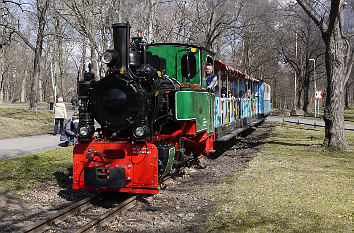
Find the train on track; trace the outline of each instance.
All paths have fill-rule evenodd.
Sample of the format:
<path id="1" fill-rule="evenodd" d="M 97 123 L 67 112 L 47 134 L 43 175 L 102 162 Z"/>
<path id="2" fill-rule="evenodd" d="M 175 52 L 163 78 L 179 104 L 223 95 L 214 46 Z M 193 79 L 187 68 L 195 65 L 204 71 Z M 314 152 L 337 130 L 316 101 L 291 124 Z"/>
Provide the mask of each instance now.
<path id="1" fill-rule="evenodd" d="M 264 119 L 270 111 L 270 86 L 263 81 L 255 79 L 227 65 L 215 57 L 213 53 L 201 47 L 184 44 L 165 43 L 149 44 L 140 36 L 130 39 L 130 27 L 128 23 L 113 24 L 113 35 L 114 49 L 106 51 L 103 56 L 103 62 L 107 64 L 108 69 L 104 77 L 98 80 L 91 71 L 85 73 L 83 79 L 78 81 L 78 93 L 80 102 L 79 113 L 79 128 L 78 143 L 73 149 L 73 189 L 114 191 L 121 192 L 154 194 L 158 193 L 160 179 L 192 157 L 203 155 L 207 156 L 214 151 L 215 140 L 225 141 Z M 214 72 L 218 77 L 218 88 L 215 93 L 207 90 L 205 70 L 208 63 L 213 65 Z"/>

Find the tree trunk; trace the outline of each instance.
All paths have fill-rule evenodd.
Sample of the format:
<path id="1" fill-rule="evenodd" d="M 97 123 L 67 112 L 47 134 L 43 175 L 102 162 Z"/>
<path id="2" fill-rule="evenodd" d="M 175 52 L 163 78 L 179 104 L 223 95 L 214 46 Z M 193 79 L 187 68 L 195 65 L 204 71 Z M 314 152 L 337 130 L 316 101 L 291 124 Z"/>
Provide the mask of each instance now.
<path id="1" fill-rule="evenodd" d="M 20 100 L 22 103 L 26 101 L 26 82 L 28 74 L 28 72 L 27 65 L 24 72 L 24 76 L 22 80 L 21 87 L 21 100 Z"/>
<path id="2" fill-rule="evenodd" d="M 93 46 L 91 46 L 90 51 L 91 68 L 91 70 L 95 75 L 96 79 L 97 77 L 97 71 L 98 71 L 96 55 L 95 50 Z"/>
<path id="3" fill-rule="evenodd" d="M 350 109 L 349 104 L 349 87 L 350 87 L 348 83 L 345 85 L 345 109 L 348 110 Z"/>
<path id="4" fill-rule="evenodd" d="M 40 67 L 39 62 L 40 54 L 39 47 L 37 47 L 35 52 L 34 59 L 34 63 L 33 70 L 31 87 L 30 104 L 30 109 L 36 111 L 37 111 L 38 105 L 38 101 L 39 83 L 39 73 Z M 39 42 L 37 37 L 37 43 Z"/>
<path id="5" fill-rule="evenodd" d="M 301 102 L 302 92 L 302 88 L 298 88 L 297 93 L 297 108 L 300 109 L 301 107 Z"/>
<path id="6" fill-rule="evenodd" d="M 86 39 L 83 35 L 82 38 L 82 51 L 81 60 L 80 60 L 82 72 L 81 71 L 81 76 L 83 77 L 86 67 L 86 50 L 87 46 Z"/>
<path id="7" fill-rule="evenodd" d="M 43 46 L 44 34 L 44 33 L 46 22 L 45 15 L 46 17 L 46 11 L 48 8 L 49 0 L 45 0 L 44 4 L 39 0 L 37 0 L 38 20 L 38 29 L 36 42 L 36 46 L 34 50 L 34 60 L 33 67 L 32 82 L 31 86 L 30 105 L 30 109 L 36 111 L 37 111 L 38 105 L 39 84 L 40 76 L 39 78 L 40 72 L 40 60 Z"/>
<path id="8" fill-rule="evenodd" d="M 147 39 L 148 43 L 152 43 L 153 42 L 155 38 L 154 37 L 154 31 L 153 33 L 154 27 L 154 23 L 155 25 L 154 18 L 156 1 L 154 0 L 149 0 L 148 3 L 148 28 Z"/>
<path id="9" fill-rule="evenodd" d="M 39 73 L 38 78 L 39 76 L 38 85 L 38 101 L 41 102 L 43 101 L 43 84 L 41 74 L 41 70 L 39 70 Z"/>
<path id="10" fill-rule="evenodd" d="M 304 86 L 303 91 L 304 89 L 303 104 L 303 111 L 306 113 L 308 113 L 309 97 L 309 81 L 307 77 L 305 77 Z M 307 74 L 306 76 L 308 76 Z"/>
<path id="11" fill-rule="evenodd" d="M 325 60 L 327 75 L 327 87 L 326 104 L 324 112 L 325 130 L 325 137 L 324 144 L 329 147 L 338 150 L 344 150 L 348 145 L 345 137 L 344 128 L 344 91 L 346 70 L 348 59 L 348 50 L 350 50 L 350 46 L 349 42 L 341 37 L 339 26 L 333 29 L 332 35 L 324 35 L 324 39 L 326 46 Z"/>
<path id="12" fill-rule="evenodd" d="M 303 99 L 304 97 L 303 106 L 303 110 L 307 115 L 308 113 L 309 98 L 310 82 L 310 63 L 309 59 L 310 59 L 309 55 L 310 51 L 309 47 L 310 47 L 310 24 L 310 18 L 309 21 L 307 23 L 307 31 L 306 46 L 305 66 L 304 83 L 303 82 L 304 88 L 304 93 Z M 310 93 L 312 93 L 311 91 Z"/>
<path id="13" fill-rule="evenodd" d="M 4 67 L 4 63 L 3 54 L 4 52 L 2 48 L 0 50 L 0 105 L 4 104 L 3 103 L 4 90 L 2 89 L 4 88 L 3 86 L 3 82 L 4 76 L 3 78 Z"/>

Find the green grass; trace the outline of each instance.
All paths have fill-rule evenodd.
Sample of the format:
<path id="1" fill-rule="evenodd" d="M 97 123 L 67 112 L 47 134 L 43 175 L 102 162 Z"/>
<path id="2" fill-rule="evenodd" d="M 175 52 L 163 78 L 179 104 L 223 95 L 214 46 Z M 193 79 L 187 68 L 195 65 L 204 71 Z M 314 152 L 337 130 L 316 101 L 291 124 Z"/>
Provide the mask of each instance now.
<path id="1" fill-rule="evenodd" d="M 54 150 L 39 153 L 17 158 L 0 161 L 0 187 L 1 187 L 8 191 L 17 193 L 43 186 L 48 182 L 55 180 L 54 173 L 59 171 L 66 173 L 68 168 L 72 165 L 72 153 L 73 147 L 66 148 L 61 148 Z"/>
<path id="2" fill-rule="evenodd" d="M 4 106 L 0 106 L 0 139 L 4 139 L 25 136 L 37 135 L 49 133 L 53 131 L 53 115 L 50 111 L 38 110 L 37 112 L 31 111 L 26 107 L 22 107 L 18 106 L 14 107 Z"/>
<path id="3" fill-rule="evenodd" d="M 290 124 L 279 124 L 270 136 L 266 145 L 250 163 L 249 168 L 230 177 L 231 183 L 219 186 L 211 194 L 216 197 L 218 203 L 216 212 L 207 225 L 207 231 L 212 232 L 352 232 L 353 205 L 354 201 L 353 188 L 354 152 L 341 153 L 324 150 L 321 145 L 324 137 L 324 129 L 316 129 L 309 127 Z M 350 132 L 345 134 L 352 151 L 354 148 L 354 133 Z"/>
<path id="4" fill-rule="evenodd" d="M 345 109 L 344 118 L 346 123 L 354 123 L 354 107 L 353 105 L 350 109 L 346 110 Z"/>
<path id="5" fill-rule="evenodd" d="M 353 105 L 348 109 L 344 110 L 344 118 L 345 124 L 354 124 L 354 105 Z M 320 118 L 324 119 L 323 118 L 324 114 L 324 109 L 321 105 L 319 113 Z M 314 107 L 309 107 L 308 109 L 309 113 L 314 115 Z M 317 119 L 319 118 L 309 117 L 300 117 L 299 118 L 313 119 Z"/>

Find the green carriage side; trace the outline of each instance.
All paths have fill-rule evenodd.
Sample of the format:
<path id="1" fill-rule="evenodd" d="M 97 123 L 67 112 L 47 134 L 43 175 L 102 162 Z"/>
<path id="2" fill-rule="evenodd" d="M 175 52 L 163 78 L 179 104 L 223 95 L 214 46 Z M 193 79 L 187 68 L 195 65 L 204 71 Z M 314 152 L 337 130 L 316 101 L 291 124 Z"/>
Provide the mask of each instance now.
<path id="1" fill-rule="evenodd" d="M 154 44 L 148 45 L 148 49 L 153 55 L 157 55 L 166 59 L 166 75 L 177 80 L 181 85 L 181 91 L 176 93 L 176 119 L 180 121 L 187 121 L 189 120 L 196 121 L 196 133 L 203 131 L 210 133 L 214 132 L 214 94 L 206 91 L 205 70 L 206 63 L 208 62 L 213 64 L 214 59 L 214 55 L 212 52 L 208 51 L 203 48 L 191 45 L 181 44 L 164 44 Z"/>

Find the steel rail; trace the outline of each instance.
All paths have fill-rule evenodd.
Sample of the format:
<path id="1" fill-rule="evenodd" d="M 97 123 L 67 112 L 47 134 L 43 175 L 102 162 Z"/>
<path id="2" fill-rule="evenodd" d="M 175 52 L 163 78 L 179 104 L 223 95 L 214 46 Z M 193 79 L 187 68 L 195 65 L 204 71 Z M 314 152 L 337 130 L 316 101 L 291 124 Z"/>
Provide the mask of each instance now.
<path id="1" fill-rule="evenodd" d="M 90 222 L 79 229 L 80 230 L 75 231 L 76 233 L 89 232 L 91 231 L 94 226 L 101 225 L 110 221 L 119 213 L 124 212 L 122 211 L 128 210 L 135 206 L 137 200 L 137 196 L 132 196 L 121 203 L 117 206 L 103 214 L 96 219 Z"/>
<path id="2" fill-rule="evenodd" d="M 56 223 L 76 214 L 77 213 L 84 210 L 89 208 L 92 204 L 90 203 L 92 199 L 98 195 L 97 193 L 96 195 L 84 199 L 69 206 L 64 209 L 59 211 L 48 218 L 40 221 L 37 223 L 22 230 L 21 232 L 24 233 L 29 233 L 42 232 L 50 228 L 51 223 Z"/>

